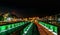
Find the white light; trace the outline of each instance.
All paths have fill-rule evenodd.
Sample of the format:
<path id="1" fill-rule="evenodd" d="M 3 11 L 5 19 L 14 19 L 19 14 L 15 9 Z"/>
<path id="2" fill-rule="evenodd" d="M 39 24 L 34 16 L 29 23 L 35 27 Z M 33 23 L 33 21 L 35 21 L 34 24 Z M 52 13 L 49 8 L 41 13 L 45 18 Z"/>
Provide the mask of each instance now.
<path id="1" fill-rule="evenodd" d="M 23 32 L 26 33 L 27 33 L 27 31 Z"/>
<path id="2" fill-rule="evenodd" d="M 8 19 L 7 17 L 7 21 L 10 21 L 11 20 L 10 16 Z"/>
<path id="3" fill-rule="evenodd" d="M 58 18 L 58 21 L 60 21 L 60 18 Z"/>

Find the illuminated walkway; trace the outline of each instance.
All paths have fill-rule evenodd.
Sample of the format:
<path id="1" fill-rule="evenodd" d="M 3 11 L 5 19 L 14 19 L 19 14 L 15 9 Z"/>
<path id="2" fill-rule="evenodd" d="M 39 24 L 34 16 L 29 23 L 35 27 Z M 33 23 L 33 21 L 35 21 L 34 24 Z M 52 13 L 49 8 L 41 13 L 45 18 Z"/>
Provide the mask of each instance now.
<path id="1" fill-rule="evenodd" d="M 37 25 L 40 35 L 54 35 L 42 26 L 39 24 L 37 23 L 39 22 L 35 22 L 36 26 Z"/>
<path id="2" fill-rule="evenodd" d="M 37 21 L 33 22 L 21 21 L 22 22 L 9 23 L 8 23 L 4 25 L 0 25 L 0 35 L 57 35 L 57 27 L 55 26 L 50 25 L 43 22 L 39 22 Z M 49 29 L 50 29 L 50 30 L 49 31 Z"/>

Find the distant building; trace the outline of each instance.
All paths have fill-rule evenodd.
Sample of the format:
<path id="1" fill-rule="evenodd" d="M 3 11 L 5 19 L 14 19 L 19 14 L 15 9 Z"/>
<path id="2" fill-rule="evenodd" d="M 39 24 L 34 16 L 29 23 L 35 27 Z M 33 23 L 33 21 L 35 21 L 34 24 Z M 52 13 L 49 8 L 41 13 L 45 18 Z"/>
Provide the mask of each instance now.
<path id="1" fill-rule="evenodd" d="M 10 13 L 9 12 L 5 12 L 7 13 L 4 13 L 3 18 L 4 16 L 4 21 L 8 21 L 12 19 L 12 17 Z"/>
<path id="2" fill-rule="evenodd" d="M 55 20 L 59 23 L 60 23 L 60 14 L 56 14 L 55 16 Z"/>

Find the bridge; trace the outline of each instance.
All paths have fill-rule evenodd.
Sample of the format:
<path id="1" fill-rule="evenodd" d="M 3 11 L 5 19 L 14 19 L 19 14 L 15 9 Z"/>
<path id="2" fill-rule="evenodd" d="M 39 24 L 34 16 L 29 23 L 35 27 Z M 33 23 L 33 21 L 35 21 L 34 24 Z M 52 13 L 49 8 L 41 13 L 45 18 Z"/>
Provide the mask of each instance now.
<path id="1" fill-rule="evenodd" d="M 55 25 L 48 23 L 38 20 L 34 19 L 36 20 L 28 21 L 20 21 L 22 20 L 13 22 L 8 22 L 0 21 L 0 35 L 58 35 L 59 34 L 58 29 L 59 31 L 59 26 L 57 24 Z"/>

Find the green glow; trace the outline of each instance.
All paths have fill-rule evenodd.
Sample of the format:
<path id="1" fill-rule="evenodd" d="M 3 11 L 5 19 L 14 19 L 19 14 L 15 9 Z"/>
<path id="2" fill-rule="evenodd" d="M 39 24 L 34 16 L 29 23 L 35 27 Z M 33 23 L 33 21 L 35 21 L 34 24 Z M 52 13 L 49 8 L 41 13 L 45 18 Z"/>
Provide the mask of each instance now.
<path id="1" fill-rule="evenodd" d="M 0 27 L 0 32 L 1 30 L 1 25 Z"/>
<path id="2" fill-rule="evenodd" d="M 53 27 L 54 26 L 50 25 L 50 28 L 53 32 Z"/>
<path id="3" fill-rule="evenodd" d="M 21 25 L 21 23 L 18 24 Z"/>
<path id="4" fill-rule="evenodd" d="M 47 24 L 45 24 L 46 26 L 47 28 Z"/>
<path id="5" fill-rule="evenodd" d="M 41 24 L 45 26 L 49 29 L 56 33 L 59 32 L 57 31 L 58 27 L 48 24 L 47 24 L 43 22 L 39 22 L 39 24 Z"/>
<path id="6" fill-rule="evenodd" d="M 50 25 L 48 23 L 48 29 L 50 29 Z"/>
<path id="7" fill-rule="evenodd" d="M 12 24 L 12 28 L 14 28 L 14 24 Z"/>
<path id="8" fill-rule="evenodd" d="M 55 25 L 54 27 L 54 32 L 57 33 L 57 29 L 58 29 Z"/>
<path id="9" fill-rule="evenodd" d="M 0 35 L 5 35 L 6 34 L 7 35 L 7 32 L 6 31 L 8 31 L 8 33 L 12 32 L 13 30 L 18 29 L 16 27 L 26 24 L 26 23 L 23 22 L 15 23 L 14 24 L 4 25 L 4 26 L 0 26 L 0 32 L 2 33 Z M 29 28 L 29 26 L 26 27 L 25 31 L 27 31 L 27 29 Z M 15 29 L 13 29 L 13 27 L 15 27 Z M 1 31 L 3 31 L 3 33 Z M 6 30 L 6 31 L 3 30 Z M 10 28 L 12 28 L 10 29 Z M 12 29 L 12 30 L 11 29 Z M 9 31 L 8 30 L 9 30 Z M 24 30 L 23 30 L 24 31 Z"/>
<path id="10" fill-rule="evenodd" d="M 17 26 L 15 23 L 15 28 Z"/>
<path id="11" fill-rule="evenodd" d="M 47 24 L 47 28 L 49 29 L 49 24 Z"/>
<path id="12" fill-rule="evenodd" d="M 27 31 L 27 30 L 29 26 L 28 26 L 23 30 L 26 31 Z"/>
<path id="13" fill-rule="evenodd" d="M 1 26 L 1 31 L 6 30 L 6 26 Z"/>
<path id="14" fill-rule="evenodd" d="M 11 28 L 11 25 L 8 25 L 8 29 Z"/>
<path id="15" fill-rule="evenodd" d="M 20 23 L 17 24 L 20 26 Z"/>
<path id="16" fill-rule="evenodd" d="M 18 22 L 17 25 L 18 27 Z"/>

